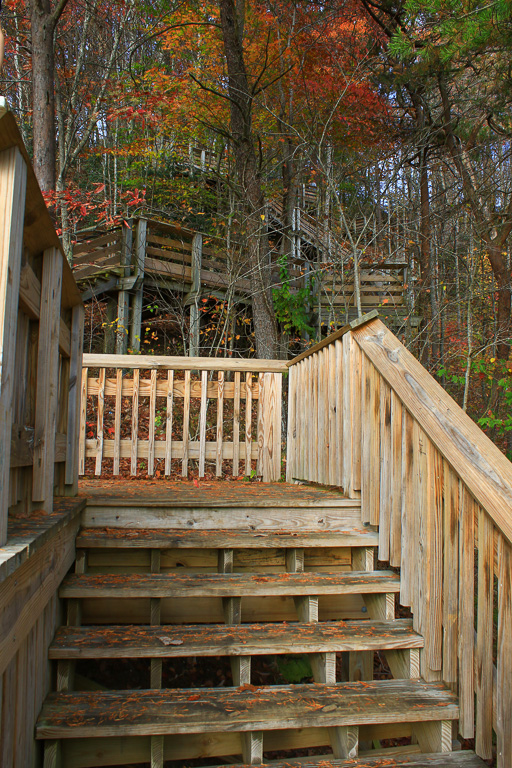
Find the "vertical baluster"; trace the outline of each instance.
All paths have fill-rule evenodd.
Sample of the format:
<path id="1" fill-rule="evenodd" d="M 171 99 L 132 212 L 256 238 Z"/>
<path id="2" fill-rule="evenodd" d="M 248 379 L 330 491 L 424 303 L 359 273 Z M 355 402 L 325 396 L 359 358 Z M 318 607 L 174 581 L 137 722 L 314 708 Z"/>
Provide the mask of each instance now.
<path id="1" fill-rule="evenodd" d="M 122 391 L 122 369 L 116 368 L 116 375 L 115 405 L 114 410 L 114 441 L 113 450 L 114 454 L 113 459 L 113 475 L 118 475 L 120 470 L 120 454 L 121 424 Z"/>
<path id="2" fill-rule="evenodd" d="M 138 420 L 139 398 L 139 385 L 140 373 L 139 369 L 133 369 L 132 394 L 132 415 L 131 438 L 131 466 L 130 471 L 131 475 L 137 475 L 138 442 Z"/>
<path id="3" fill-rule="evenodd" d="M 96 450 L 95 475 L 101 475 L 102 468 L 104 432 L 104 407 L 105 385 L 105 368 L 100 368 L 98 382 L 98 395 L 97 428 L 97 445 Z"/>
<path id="4" fill-rule="evenodd" d="M 185 370 L 183 406 L 183 443 L 182 466 L 182 477 L 188 477 L 189 438 L 190 406 L 191 375 L 190 370 Z"/>
<path id="5" fill-rule="evenodd" d="M 204 477 L 205 471 L 206 432 L 207 408 L 207 385 L 208 387 L 207 371 L 201 371 L 201 391 L 200 414 L 199 447 L 199 477 Z"/>
<path id="6" fill-rule="evenodd" d="M 155 431 L 156 409 L 157 369 L 151 369 L 150 378 L 149 416 L 148 433 L 148 460 L 147 467 L 149 476 L 154 476 L 155 445 Z"/>
<path id="7" fill-rule="evenodd" d="M 167 386 L 166 409 L 166 429 L 165 452 L 165 475 L 170 475 L 171 473 L 172 461 L 172 440 L 173 418 L 174 386 L 174 370 L 168 370 Z"/>
<path id="8" fill-rule="evenodd" d="M 79 474 L 84 476 L 85 472 L 86 442 L 87 432 L 86 428 L 87 410 L 88 371 L 87 367 L 82 368 L 81 391 L 80 422 L 79 449 Z"/>
<path id="9" fill-rule="evenodd" d="M 246 374 L 245 391 L 246 407 L 245 412 L 245 476 L 251 476 L 251 462 L 252 440 L 252 373 L 248 372 Z"/>
<path id="10" fill-rule="evenodd" d="M 234 374 L 234 385 L 233 408 L 233 465 L 232 472 L 233 476 L 237 477 L 239 473 L 240 449 L 240 372 L 236 371 Z"/>
<path id="11" fill-rule="evenodd" d="M 222 476 L 223 443 L 223 418 L 224 396 L 224 372 L 219 370 L 218 375 L 217 415 L 216 442 L 216 476 Z"/>

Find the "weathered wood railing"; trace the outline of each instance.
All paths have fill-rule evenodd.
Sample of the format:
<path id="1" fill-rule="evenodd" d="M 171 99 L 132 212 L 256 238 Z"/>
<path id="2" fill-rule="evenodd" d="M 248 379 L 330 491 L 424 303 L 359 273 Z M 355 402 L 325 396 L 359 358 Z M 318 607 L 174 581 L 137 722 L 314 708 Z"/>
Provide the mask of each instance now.
<path id="1" fill-rule="evenodd" d="M 352 324 L 290 363 L 287 477 L 342 486 L 351 497 L 361 495 L 363 521 L 379 527 L 379 558 L 401 568 L 401 604 L 412 609 L 415 628 L 424 636 L 425 646 L 421 653 L 421 674 L 427 680 L 441 680 L 458 691 L 460 699 L 459 731 L 463 738 L 475 738 L 475 749 L 484 759 L 492 756 L 493 728 L 497 739 L 498 768 L 511 768 L 512 756 L 512 465 L 377 317 L 367 318 Z M 492 630 L 497 616 L 496 636 Z"/>
<path id="2" fill-rule="evenodd" d="M 54 496 L 74 495 L 77 491 L 78 471 L 78 437 L 83 305 L 36 180 L 13 116 L 0 107 L 0 765 L 4 768 L 38 765 L 33 726 L 43 699 L 50 687 L 50 672 L 47 659 L 48 647 L 59 621 L 58 586 L 74 560 L 80 502 L 63 498 L 54 503 Z"/>
<path id="3" fill-rule="evenodd" d="M 156 473 L 169 476 L 179 462 L 182 476 L 186 477 L 192 460 L 198 460 L 199 477 L 204 477 L 206 462 L 210 462 L 217 476 L 223 476 L 223 462 L 228 462 L 233 476 L 238 476 L 241 468 L 244 475 L 249 476 L 254 471 L 267 482 L 278 480 L 281 472 L 281 404 L 282 374 L 287 368 L 283 360 L 228 360 L 208 358 L 101 355 L 83 355 L 80 443 L 80 474 L 110 472 L 117 476 L 124 465 L 134 475 L 141 470 L 152 476 Z"/>

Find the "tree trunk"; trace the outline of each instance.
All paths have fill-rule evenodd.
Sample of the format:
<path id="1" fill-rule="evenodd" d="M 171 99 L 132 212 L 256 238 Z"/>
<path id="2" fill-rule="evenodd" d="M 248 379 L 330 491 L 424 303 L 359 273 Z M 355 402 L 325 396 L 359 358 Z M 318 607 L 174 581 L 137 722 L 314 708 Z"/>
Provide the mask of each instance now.
<path id="1" fill-rule="evenodd" d="M 488 255 L 495 278 L 498 290 L 497 311 L 497 354 L 499 358 L 507 359 L 510 352 L 511 334 L 512 330 L 511 325 L 511 313 L 512 307 L 511 284 L 510 274 L 507 267 L 506 258 L 503 254 L 504 244 L 497 237 L 496 240 L 487 240 Z"/>
<path id="2" fill-rule="evenodd" d="M 248 253 L 250 266 L 253 315 L 257 356 L 265 358 L 276 358 L 279 354 L 278 331 L 270 287 L 270 259 L 265 220 L 265 208 L 252 131 L 252 114 L 253 96 L 250 90 L 243 54 L 241 21 L 239 21 L 234 0 L 219 0 L 221 23 L 228 76 L 228 89 L 230 101 L 230 122 L 238 181 L 241 187 L 245 211 Z"/>
<path id="3" fill-rule="evenodd" d="M 35 175 L 43 192 L 55 189 L 56 167 L 56 148 L 54 88 L 54 50 L 53 39 L 55 23 L 51 10 L 50 0 L 31 0 L 30 7 L 32 46 L 32 88 L 33 110 L 33 155 Z"/>

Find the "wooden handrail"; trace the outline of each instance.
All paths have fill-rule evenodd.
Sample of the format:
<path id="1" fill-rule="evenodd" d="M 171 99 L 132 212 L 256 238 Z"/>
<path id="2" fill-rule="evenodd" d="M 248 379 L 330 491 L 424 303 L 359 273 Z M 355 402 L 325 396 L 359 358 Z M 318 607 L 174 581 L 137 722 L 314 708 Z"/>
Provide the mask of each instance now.
<path id="1" fill-rule="evenodd" d="M 107 368 L 149 369 L 164 370 L 177 370 L 232 371 L 260 373 L 266 372 L 282 373 L 287 371 L 287 365 L 285 360 L 259 359 L 239 359 L 175 356 L 127 355 L 83 354 L 83 366 L 94 368 L 98 367 Z"/>
<path id="2" fill-rule="evenodd" d="M 414 627 L 425 639 L 420 654 L 421 676 L 428 681 L 441 681 L 458 691 L 460 706 L 459 731 L 463 738 L 475 738 L 475 750 L 486 760 L 493 755 L 493 727 L 496 735 L 498 768 L 509 768 L 512 764 L 512 488 L 512 465 L 379 319 L 373 318 L 354 328 L 344 329 L 290 366 L 289 386 L 287 478 L 341 486 L 349 497 L 360 497 L 362 521 L 379 527 L 379 558 L 401 570 L 400 603 L 412 609 Z M 497 658 L 495 679 L 493 683 L 494 653 Z M 493 627 L 497 623 L 495 650 Z"/>
<path id="3" fill-rule="evenodd" d="M 381 321 L 376 320 L 370 324 L 353 330 L 353 336 L 359 346 L 399 397 L 407 409 L 425 431 L 438 450 L 450 464 L 475 498 L 487 512 L 501 532 L 512 544 L 512 464 L 421 364 L 396 338 Z"/>

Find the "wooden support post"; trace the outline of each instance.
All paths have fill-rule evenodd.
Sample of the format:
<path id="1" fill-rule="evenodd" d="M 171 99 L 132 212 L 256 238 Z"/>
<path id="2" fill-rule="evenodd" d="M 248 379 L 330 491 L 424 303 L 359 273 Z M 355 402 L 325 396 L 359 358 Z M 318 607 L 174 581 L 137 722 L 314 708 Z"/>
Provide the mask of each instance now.
<path id="1" fill-rule="evenodd" d="M 23 244 L 23 234 L 27 169 L 21 154 L 16 147 L 0 153 L 0 306 L 2 310 L 0 314 L 0 547 L 5 544 L 7 537 L 7 516 L 9 504 L 9 485 L 12 419 L 12 397 L 14 389 L 14 368 L 16 345 L 16 332 L 20 274 Z"/>
<path id="2" fill-rule="evenodd" d="M 61 768 L 61 755 L 60 740 L 46 740 L 44 747 L 44 768 Z"/>
<path id="3" fill-rule="evenodd" d="M 47 512 L 51 512 L 53 506 L 54 465 L 58 391 L 59 340 L 61 296 L 63 265 L 63 256 L 55 247 L 44 251 L 41 293 L 41 304 L 39 328 L 37 379 L 35 425 L 32 500 L 39 503 Z"/>
<path id="4" fill-rule="evenodd" d="M 420 677 L 420 655 L 418 647 L 410 649 L 391 649 L 384 651 L 388 665 L 395 679 L 414 679 Z"/>
<path id="5" fill-rule="evenodd" d="M 164 737 L 161 735 L 151 735 L 151 768 L 163 768 L 164 752 Z M 152 658 L 150 664 L 150 689 L 161 689 L 162 685 L 162 658 Z M 159 626 L 161 622 L 161 598 L 150 598 L 150 626 Z M 161 567 L 161 553 L 160 549 L 151 549 L 151 564 L 150 562 L 151 573 L 160 573 Z"/>
<path id="6" fill-rule="evenodd" d="M 189 357 L 195 357 L 199 356 L 200 348 L 200 323 L 199 302 L 201 287 L 202 246 L 202 234 L 196 233 L 193 238 L 192 242 L 191 265 L 192 288 L 186 301 L 190 303 L 190 326 L 189 349 Z"/>
<path id="7" fill-rule="evenodd" d="M 446 753 L 452 751 L 452 722 L 448 720 L 446 721 L 415 723 L 412 729 L 422 753 Z"/>
<path id="8" fill-rule="evenodd" d="M 80 410 L 82 359 L 83 345 L 84 310 L 83 305 L 76 305 L 72 311 L 71 342 L 67 423 L 66 440 L 65 495 L 75 496 L 78 490 Z"/>
<path id="9" fill-rule="evenodd" d="M 334 756 L 337 760 L 344 759 L 352 759 L 357 758 L 359 746 L 359 731 L 358 726 L 337 726 L 328 729 Z"/>
<path id="10" fill-rule="evenodd" d="M 243 761 L 245 765 L 260 765 L 264 762 L 263 757 L 263 732 L 259 731 L 253 732 L 244 732 L 241 734 L 242 744 L 242 751 Z"/>
<path id="11" fill-rule="evenodd" d="M 347 672 L 349 681 L 364 681 L 373 680 L 374 655 L 372 651 L 350 651 L 348 654 L 348 665 Z M 374 571 L 374 549 L 369 547 L 358 547 L 351 550 L 352 570 L 357 571 Z M 364 741 L 359 744 L 360 748 L 364 750 L 370 748 L 370 744 Z"/>
<path id="12" fill-rule="evenodd" d="M 288 409 L 287 432 L 287 448 L 286 471 L 286 482 L 291 483 L 295 477 L 298 477 L 296 462 L 296 435 L 297 431 L 296 427 L 297 407 L 296 399 L 298 395 L 297 388 L 298 365 L 290 366 L 288 380 Z"/>
<path id="13" fill-rule="evenodd" d="M 349 680 L 353 681 L 360 680 L 373 680 L 373 652 L 363 651 L 353 651 L 349 653 Z M 373 548 L 367 547 L 358 547 L 351 550 L 352 558 L 352 570 L 357 571 L 374 571 L 374 552 Z"/>
<path id="14" fill-rule="evenodd" d="M 133 351 L 140 351 L 144 280 L 146 252 L 147 220 L 143 219 L 139 219 L 137 225 L 135 241 L 133 252 L 133 273 L 137 280 L 136 284 L 137 286 L 133 297 L 130 333 L 130 346 Z"/>
<path id="15" fill-rule="evenodd" d="M 281 469 L 281 428 L 282 374 L 266 372 L 259 377 L 260 388 L 258 414 L 258 449 L 259 459 L 258 474 L 262 475 L 264 482 L 275 482 L 280 479 Z"/>
<path id="16" fill-rule="evenodd" d="M 115 350 L 116 354 L 126 354 L 128 349 L 129 302 L 129 292 L 121 288 L 118 293 L 117 310 L 117 321 Z M 121 269 L 121 278 L 128 278 L 129 266 L 132 260 L 133 232 L 133 222 L 130 222 L 129 228 L 123 225 L 122 232 L 122 240 L 121 263 L 123 269 Z"/>
<path id="17" fill-rule="evenodd" d="M 357 727 L 334 726 L 328 728 L 329 736 L 335 759 L 346 759 L 356 757 L 358 753 L 358 731 Z M 336 654 L 332 652 L 318 652 L 309 656 L 315 682 L 333 686 L 336 682 Z M 309 623 L 318 621 L 318 597 L 302 596 L 294 598 L 299 621 Z M 293 548 L 286 550 L 286 571 L 295 573 L 304 571 L 304 548 Z"/>
<path id="18" fill-rule="evenodd" d="M 74 660 L 68 660 L 64 659 L 57 662 L 57 672 L 56 685 L 57 691 L 64 692 L 72 691 L 74 686 L 75 668 L 76 664 Z M 67 622 L 68 626 L 80 626 L 81 622 L 81 602 L 79 598 L 73 598 L 67 600 Z M 76 553 L 75 562 L 75 573 L 82 574 L 86 573 L 87 563 L 87 550 L 83 549 L 79 549 Z"/>
<path id="19" fill-rule="evenodd" d="M 251 656 L 239 656 L 230 658 L 234 686 L 239 686 L 251 683 Z M 223 603 L 224 619 L 226 624 L 241 624 L 241 597 L 229 597 L 223 599 Z M 218 573 L 233 573 L 234 554 L 233 549 L 222 549 L 218 551 Z"/>
<path id="20" fill-rule="evenodd" d="M 162 684 L 162 658 L 151 659 L 150 687 L 160 689 Z M 150 598 L 150 626 L 159 626 L 161 622 L 161 602 L 160 598 Z M 159 573 L 161 565 L 160 549 L 151 549 L 151 573 Z"/>
<path id="21" fill-rule="evenodd" d="M 318 596 L 301 596 L 294 598 L 295 607 L 297 612 L 299 622 L 310 623 L 318 621 Z M 295 573 L 304 571 L 304 549 L 300 548 L 286 549 L 286 571 Z"/>
<path id="22" fill-rule="evenodd" d="M 151 760 L 150 764 L 151 768 L 163 768 L 164 762 L 164 735 L 152 735 L 151 738 Z"/>

